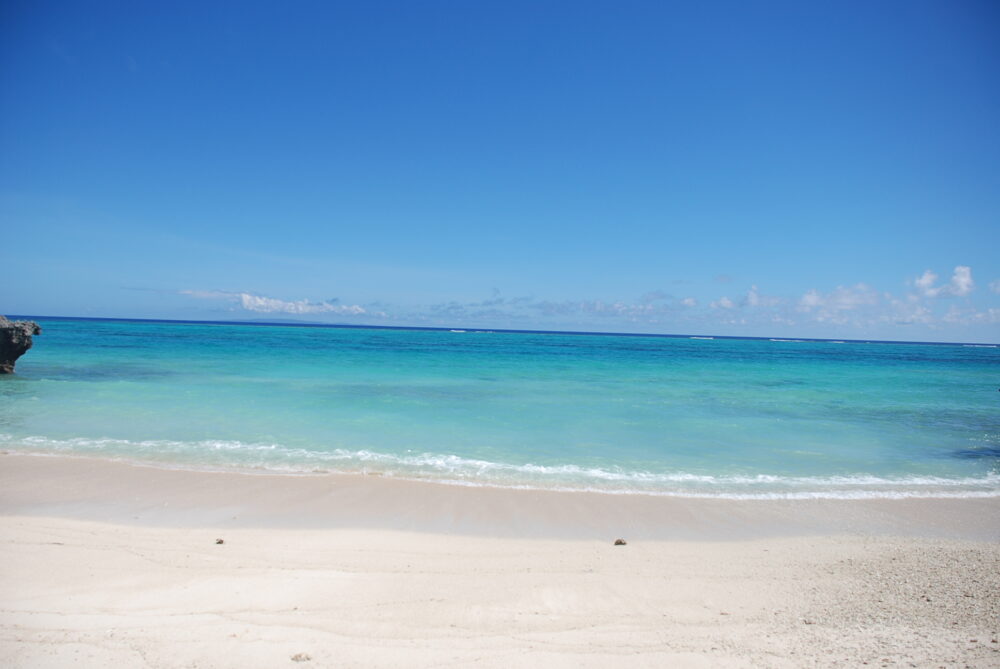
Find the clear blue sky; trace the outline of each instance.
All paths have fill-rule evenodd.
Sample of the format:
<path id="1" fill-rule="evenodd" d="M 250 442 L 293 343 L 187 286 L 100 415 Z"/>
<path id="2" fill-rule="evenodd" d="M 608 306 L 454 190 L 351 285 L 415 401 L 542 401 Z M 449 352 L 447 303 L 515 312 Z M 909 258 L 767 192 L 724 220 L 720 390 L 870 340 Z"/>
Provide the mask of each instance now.
<path id="1" fill-rule="evenodd" d="M 2 227 L 0 313 L 165 318 L 242 319 L 288 318 L 347 323 L 981 341 L 1000 341 L 1000 4 L 992 1 L 808 2 L 146 2 L 3 0 L 0 7 L 0 216 Z"/>

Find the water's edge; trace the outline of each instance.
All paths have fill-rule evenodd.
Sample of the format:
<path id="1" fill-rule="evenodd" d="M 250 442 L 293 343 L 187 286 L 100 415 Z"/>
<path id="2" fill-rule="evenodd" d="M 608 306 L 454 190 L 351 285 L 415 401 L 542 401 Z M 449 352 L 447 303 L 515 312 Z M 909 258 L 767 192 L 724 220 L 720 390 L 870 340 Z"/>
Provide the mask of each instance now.
<path id="1" fill-rule="evenodd" d="M 294 449 L 293 457 L 280 462 L 262 462 L 252 465 L 224 457 L 225 451 L 236 451 L 247 446 L 235 442 L 211 441 L 185 445 L 177 442 L 75 439 L 60 441 L 36 437 L 17 440 L 0 434 L 0 453 L 47 457 L 92 458 L 141 466 L 183 471 L 288 476 L 361 475 L 465 487 L 703 499 L 756 500 L 869 499 L 964 499 L 1000 497 L 1000 475 L 992 473 L 982 477 L 947 478 L 930 476 L 880 477 L 864 474 L 823 477 L 788 477 L 769 475 L 737 476 L 716 476 L 685 473 L 657 474 L 648 472 L 584 468 L 569 464 L 560 466 L 514 465 L 426 453 L 405 457 L 367 451 L 318 452 Z M 191 446 L 196 453 L 215 452 L 224 455 L 212 461 L 193 462 L 177 452 L 178 446 Z M 256 445 L 248 448 L 272 452 L 279 448 L 274 445 Z"/>

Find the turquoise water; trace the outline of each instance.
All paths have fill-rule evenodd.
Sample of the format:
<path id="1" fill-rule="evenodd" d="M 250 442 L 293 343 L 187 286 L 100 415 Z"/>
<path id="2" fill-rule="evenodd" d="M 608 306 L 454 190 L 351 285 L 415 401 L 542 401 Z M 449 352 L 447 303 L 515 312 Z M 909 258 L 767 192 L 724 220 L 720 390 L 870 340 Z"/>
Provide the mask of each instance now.
<path id="1" fill-rule="evenodd" d="M 13 376 L 0 378 L 0 448 L 12 452 L 96 455 L 177 467 L 290 472 L 360 472 L 479 485 L 600 490 L 606 492 L 735 497 L 1000 496 L 1000 349 L 971 346 L 360 329 L 40 319 L 43 330 Z"/>

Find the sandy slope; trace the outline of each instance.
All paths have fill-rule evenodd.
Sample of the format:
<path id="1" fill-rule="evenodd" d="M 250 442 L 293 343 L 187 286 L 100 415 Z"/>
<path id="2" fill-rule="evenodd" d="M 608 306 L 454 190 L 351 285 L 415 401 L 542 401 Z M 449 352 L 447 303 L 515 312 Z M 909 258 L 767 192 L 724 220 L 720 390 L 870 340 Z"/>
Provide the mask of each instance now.
<path id="1" fill-rule="evenodd" d="M 628 536 L 628 546 L 612 547 L 612 538 L 514 536 L 510 526 L 481 526 L 482 532 L 452 531 L 432 512 L 421 531 L 393 528 L 391 518 L 369 528 L 345 527 L 337 513 L 306 509 L 279 481 L 259 489 L 261 477 L 225 475 L 206 486 L 201 476 L 100 463 L 4 456 L 0 462 L 0 665 L 18 667 L 139 667 L 586 666 L 798 667 L 805 666 L 1000 666 L 1000 542 L 979 535 L 1000 523 L 993 500 L 941 504 L 973 537 L 945 539 L 913 532 L 912 509 L 872 514 L 878 528 L 816 536 L 798 530 L 808 519 L 800 515 L 793 533 L 774 535 L 774 510 L 757 509 L 767 520 L 758 538 L 663 539 Z M 822 528 L 842 511 L 857 526 L 857 507 L 825 504 L 813 510 Z M 282 508 L 259 523 L 240 521 L 252 499 L 263 508 Z M 451 497 L 457 507 L 475 501 L 440 485 L 425 495 Z M 884 526 L 894 516 L 907 536 L 893 536 Z M 157 495 L 162 515 L 142 519 Z M 552 511 L 565 524 L 569 512 L 538 508 L 540 518 Z M 181 504 L 175 493 L 186 491 L 198 504 Z M 482 517 L 500 522 L 507 507 Z M 76 511 L 47 516 L 56 504 Z M 705 511 L 709 526 L 720 530 L 712 510 Z M 596 529 L 580 519 L 583 535 Z M 564 502 L 574 508 L 585 503 L 576 498 Z"/>

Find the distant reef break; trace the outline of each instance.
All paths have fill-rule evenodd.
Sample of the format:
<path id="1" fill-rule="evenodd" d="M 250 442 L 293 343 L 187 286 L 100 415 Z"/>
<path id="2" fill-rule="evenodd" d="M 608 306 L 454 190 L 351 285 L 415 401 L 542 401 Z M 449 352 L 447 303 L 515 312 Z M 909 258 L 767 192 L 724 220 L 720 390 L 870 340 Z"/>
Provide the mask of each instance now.
<path id="1" fill-rule="evenodd" d="M 41 333 L 41 327 L 34 321 L 11 321 L 4 316 L 0 315 L 0 374 L 14 374 L 15 362 L 32 347 L 33 343 L 32 337 Z"/>

